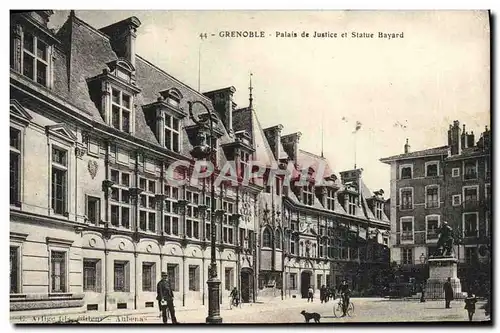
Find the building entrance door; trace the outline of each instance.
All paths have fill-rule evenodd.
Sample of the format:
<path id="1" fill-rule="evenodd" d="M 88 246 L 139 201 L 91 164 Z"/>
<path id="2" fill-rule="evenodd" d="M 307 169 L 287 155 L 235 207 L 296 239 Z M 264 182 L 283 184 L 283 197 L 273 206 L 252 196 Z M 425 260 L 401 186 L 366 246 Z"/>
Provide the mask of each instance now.
<path id="1" fill-rule="evenodd" d="M 310 271 L 303 271 L 301 274 L 301 292 L 302 298 L 307 298 L 308 296 L 308 292 L 309 286 L 312 286 L 311 282 L 312 272 Z"/>
<path id="2" fill-rule="evenodd" d="M 241 271 L 241 301 L 244 303 L 249 303 L 251 300 L 253 292 L 253 286 L 252 271 L 247 269 L 245 269 Z"/>

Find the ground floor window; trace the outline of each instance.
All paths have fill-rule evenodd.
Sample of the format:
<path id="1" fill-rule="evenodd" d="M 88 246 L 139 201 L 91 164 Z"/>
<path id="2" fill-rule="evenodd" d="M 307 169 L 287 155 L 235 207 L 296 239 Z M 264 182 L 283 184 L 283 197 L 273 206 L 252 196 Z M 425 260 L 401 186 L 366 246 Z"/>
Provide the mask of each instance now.
<path id="1" fill-rule="evenodd" d="M 83 262 L 83 287 L 84 291 L 101 292 L 101 261 L 97 259 L 91 259 L 85 258 Z"/>
<path id="2" fill-rule="evenodd" d="M 19 272 L 19 247 L 11 246 L 10 249 L 10 293 L 19 293 L 20 289 Z"/>
<path id="3" fill-rule="evenodd" d="M 168 264 L 167 267 L 167 271 L 168 279 L 170 286 L 173 291 L 179 291 L 179 268 L 178 270 L 179 265 L 177 264 Z"/>
<path id="4" fill-rule="evenodd" d="M 128 292 L 130 291 L 129 280 L 129 274 L 130 276 L 129 267 L 129 262 L 127 261 L 115 261 L 114 264 L 114 291 L 123 292 Z"/>
<path id="5" fill-rule="evenodd" d="M 51 251 L 51 292 L 66 292 L 66 252 L 55 251 Z"/>
<path id="6" fill-rule="evenodd" d="M 413 249 L 411 248 L 402 248 L 401 251 L 401 260 L 402 264 L 413 264 Z"/>
<path id="7" fill-rule="evenodd" d="M 199 283 L 200 279 L 199 275 L 200 275 L 199 269 L 199 265 L 189 265 L 189 290 L 192 291 L 199 291 L 200 289 Z"/>
<path id="8" fill-rule="evenodd" d="M 155 275 L 156 277 L 155 263 L 149 262 L 143 262 L 142 267 L 142 290 L 152 292 L 150 291 L 155 291 Z"/>
<path id="9" fill-rule="evenodd" d="M 317 289 L 320 289 L 322 285 L 322 276 L 323 275 L 319 274 L 317 276 Z"/>

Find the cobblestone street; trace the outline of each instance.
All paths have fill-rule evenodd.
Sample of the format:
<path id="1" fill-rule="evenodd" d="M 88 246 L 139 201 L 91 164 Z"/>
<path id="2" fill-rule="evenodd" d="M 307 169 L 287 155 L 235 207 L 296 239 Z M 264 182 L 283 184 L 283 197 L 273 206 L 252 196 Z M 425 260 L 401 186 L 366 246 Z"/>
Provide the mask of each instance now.
<path id="1" fill-rule="evenodd" d="M 225 324 L 238 323 L 263 324 L 270 323 L 301 323 L 305 320 L 299 311 L 304 310 L 311 312 L 318 312 L 322 316 L 321 323 L 342 323 L 371 322 L 375 323 L 392 322 L 432 322 L 455 321 L 467 321 L 467 314 L 463 307 L 463 301 L 453 301 L 451 309 L 444 309 L 444 301 L 428 301 L 422 304 L 415 300 L 393 300 L 366 298 L 354 298 L 355 311 L 353 317 L 341 318 L 335 318 L 332 309 L 334 303 L 321 304 L 316 299 L 312 304 L 303 299 L 275 300 L 254 304 L 244 304 L 243 307 L 230 310 L 225 303 L 221 307 L 221 315 Z M 80 323 L 106 323 L 135 324 L 162 323 L 157 310 L 148 313 L 136 314 L 130 312 L 126 313 L 99 314 L 91 313 L 84 315 L 68 315 L 62 318 L 70 319 L 80 317 Z M 204 323 L 207 313 L 206 307 L 201 307 L 197 309 L 177 309 L 177 317 L 179 322 L 189 324 Z M 480 307 L 485 303 L 481 300 L 477 305 L 474 321 L 483 321 L 488 320 Z M 34 318 L 27 317 L 21 321 L 11 317 L 12 322 L 34 323 Z M 40 323 L 54 322 L 58 321 L 58 317 L 45 317 Z"/>

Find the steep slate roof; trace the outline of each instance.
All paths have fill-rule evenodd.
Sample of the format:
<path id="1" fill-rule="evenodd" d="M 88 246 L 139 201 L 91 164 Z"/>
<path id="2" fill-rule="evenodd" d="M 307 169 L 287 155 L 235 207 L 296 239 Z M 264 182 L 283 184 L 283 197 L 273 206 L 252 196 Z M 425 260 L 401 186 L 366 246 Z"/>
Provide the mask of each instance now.
<path id="1" fill-rule="evenodd" d="M 328 160 L 323 157 L 317 155 L 300 149 L 298 152 L 297 163 L 300 169 L 307 168 L 311 167 L 316 173 L 318 171 L 319 167 L 324 166 L 323 177 L 324 178 L 329 176 L 333 173 L 329 165 Z"/>
<path id="2" fill-rule="evenodd" d="M 381 162 L 389 164 L 392 161 L 403 159 L 417 158 L 422 157 L 436 155 L 447 155 L 448 153 L 448 146 L 441 146 L 439 147 L 431 148 L 423 150 L 411 152 L 406 154 L 402 154 L 396 155 L 393 156 L 380 159 Z"/>
<path id="3" fill-rule="evenodd" d="M 259 165 L 269 167 L 277 164 L 261 125 L 257 117 L 255 110 L 248 108 L 243 108 L 233 111 L 233 128 L 235 131 L 246 130 L 251 137 L 255 151 L 253 155 L 253 160 Z"/>
<path id="4" fill-rule="evenodd" d="M 68 19 L 57 33 L 57 37 L 62 41 L 65 57 L 61 59 L 56 58 L 56 67 L 66 69 L 68 76 L 58 76 L 58 80 L 68 77 L 67 82 L 54 82 L 58 89 L 57 93 L 68 98 L 70 102 L 92 117 L 94 121 L 105 124 L 102 116 L 90 96 L 87 80 L 100 74 L 108 68 L 107 63 L 119 59 L 110 44 L 109 37 L 75 16 L 70 15 Z M 160 91 L 175 88 L 179 90 L 183 96 L 180 106 L 188 113 L 187 101 L 199 100 L 208 106 L 211 111 L 215 113 L 212 103 L 208 98 L 186 85 L 177 80 L 159 68 L 139 56 L 136 56 L 136 82 L 141 92 L 135 96 L 136 112 L 135 126 L 136 130 L 134 136 L 147 142 L 159 145 L 153 132 L 146 122 L 142 106 L 156 101 Z M 181 154 L 188 156 L 192 148 L 184 130 L 182 137 Z M 219 142 L 223 144 L 233 141 L 228 135 L 223 125 L 220 123 L 216 126 L 223 134 Z M 182 120 L 181 127 L 189 126 L 195 123 L 187 116 Z M 195 105 L 193 112 L 196 116 L 207 111 Z M 223 164 L 226 160 L 222 150 L 219 154 L 219 162 Z"/>

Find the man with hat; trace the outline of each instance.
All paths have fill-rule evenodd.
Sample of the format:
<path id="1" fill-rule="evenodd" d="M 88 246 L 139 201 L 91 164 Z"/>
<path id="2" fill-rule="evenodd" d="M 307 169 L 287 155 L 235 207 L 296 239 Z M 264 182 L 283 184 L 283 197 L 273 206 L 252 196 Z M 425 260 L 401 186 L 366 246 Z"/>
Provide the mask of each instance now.
<path id="1" fill-rule="evenodd" d="M 157 285 L 157 299 L 159 304 L 159 308 L 161 312 L 163 321 L 166 324 L 168 321 L 167 312 L 167 308 L 169 310 L 173 325 L 178 323 L 175 315 L 175 311 L 173 301 L 174 296 L 168 280 L 168 276 L 166 272 L 161 272 L 161 279 Z"/>

